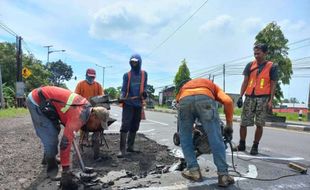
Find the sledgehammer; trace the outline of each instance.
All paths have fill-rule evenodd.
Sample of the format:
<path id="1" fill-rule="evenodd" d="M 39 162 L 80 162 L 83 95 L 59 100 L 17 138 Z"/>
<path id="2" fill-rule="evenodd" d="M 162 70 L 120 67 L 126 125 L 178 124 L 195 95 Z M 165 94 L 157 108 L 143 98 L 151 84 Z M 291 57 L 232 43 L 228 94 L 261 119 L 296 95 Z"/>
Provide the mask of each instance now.
<path id="1" fill-rule="evenodd" d="M 97 177 L 97 173 L 95 172 L 94 172 L 93 168 L 87 167 L 86 168 L 80 153 L 79 148 L 75 140 L 75 137 L 73 140 L 73 146 L 75 150 L 76 154 L 78 158 L 79 164 L 82 170 L 82 173 L 81 171 L 80 176 L 81 180 L 85 182 L 89 182 L 90 181 L 96 177 Z M 74 135 L 76 138 L 76 134 L 74 131 Z"/>

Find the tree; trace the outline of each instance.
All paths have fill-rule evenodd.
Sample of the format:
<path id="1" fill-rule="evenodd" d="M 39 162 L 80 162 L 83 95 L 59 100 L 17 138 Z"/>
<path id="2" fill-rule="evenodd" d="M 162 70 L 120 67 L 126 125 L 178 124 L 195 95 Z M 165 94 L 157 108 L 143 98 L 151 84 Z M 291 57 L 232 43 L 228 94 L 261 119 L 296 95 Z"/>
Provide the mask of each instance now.
<path id="1" fill-rule="evenodd" d="M 58 62 L 52 62 L 47 64 L 47 68 L 52 74 L 49 78 L 50 82 L 56 86 L 65 87 L 64 81 L 68 81 L 72 78 L 73 74 L 73 72 L 71 66 L 68 65 L 60 60 L 56 61 Z"/>
<path id="2" fill-rule="evenodd" d="M 188 81 L 191 80 L 190 76 L 190 72 L 187 66 L 187 63 L 185 59 L 183 59 L 177 73 L 176 74 L 174 79 L 174 83 L 176 88 L 175 89 L 176 94 L 178 93 L 180 89 L 183 85 L 184 84 Z"/>
<path id="3" fill-rule="evenodd" d="M 298 103 L 300 102 L 296 99 L 298 98 L 293 97 L 291 99 L 290 97 L 290 101 L 289 99 L 290 103 Z"/>
<path id="4" fill-rule="evenodd" d="M 256 41 L 255 44 L 261 43 L 265 43 L 268 47 L 268 54 L 266 58 L 266 59 L 271 61 L 278 65 L 278 81 L 276 87 L 275 97 L 277 101 L 280 101 L 283 97 L 283 93 L 281 89 L 281 83 L 284 84 L 289 84 L 291 77 L 292 73 L 293 74 L 291 61 L 288 57 L 288 49 L 289 49 L 287 45 L 288 41 L 284 36 L 280 28 L 276 23 L 277 22 L 273 22 L 269 24 L 261 31 L 260 31 L 256 37 Z"/>
<path id="5" fill-rule="evenodd" d="M 146 90 L 148 94 L 150 97 L 151 98 L 155 97 L 154 96 L 155 89 L 154 88 L 152 85 L 147 84 Z"/>
<path id="6" fill-rule="evenodd" d="M 118 94 L 116 89 L 114 87 L 110 87 L 106 89 L 105 90 L 105 94 L 108 94 L 111 99 L 115 99 L 118 98 Z"/>
<path id="7" fill-rule="evenodd" d="M 17 73 L 16 66 L 16 54 L 15 45 L 14 43 L 10 43 L 4 42 L 5 43 L 0 43 L 0 61 L 2 72 L 2 79 L 3 83 L 6 83 L 6 86 L 11 88 L 14 89 L 15 89 L 16 77 L 16 71 Z"/>
<path id="8" fill-rule="evenodd" d="M 285 99 L 281 102 L 286 103 L 288 103 L 291 102 L 287 99 Z"/>
<path id="9" fill-rule="evenodd" d="M 49 85 L 49 81 L 48 79 L 51 75 L 51 74 L 42 63 L 42 61 L 38 60 L 31 56 L 25 56 L 23 59 L 23 65 L 30 70 L 32 74 L 26 79 L 24 79 L 26 89 L 25 90 L 26 92 L 30 92 L 32 90 L 41 86 L 48 85 Z"/>

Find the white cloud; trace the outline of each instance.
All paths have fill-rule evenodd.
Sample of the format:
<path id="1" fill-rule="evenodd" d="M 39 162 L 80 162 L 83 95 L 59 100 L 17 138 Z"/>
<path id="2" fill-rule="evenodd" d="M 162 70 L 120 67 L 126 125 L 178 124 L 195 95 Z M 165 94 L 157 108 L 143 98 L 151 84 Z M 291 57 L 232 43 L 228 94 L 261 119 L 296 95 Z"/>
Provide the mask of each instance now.
<path id="1" fill-rule="evenodd" d="M 234 19 L 231 16 L 227 15 L 221 15 L 212 20 L 210 20 L 205 23 L 200 27 L 200 31 L 204 32 L 209 31 L 224 31 L 231 28 Z"/>
<path id="2" fill-rule="evenodd" d="M 249 18 L 248 18 L 243 21 L 242 21 L 241 25 L 241 29 L 243 29 L 245 31 L 252 32 L 250 33 L 255 32 L 256 32 L 260 30 L 264 27 L 264 24 L 261 18 L 253 17 Z"/>
<path id="3" fill-rule="evenodd" d="M 161 0 L 159 1 L 151 1 L 146 2 L 142 1 L 118 1 L 105 6 L 94 14 L 94 17 L 89 30 L 90 35 L 96 38 L 108 40 L 113 40 L 123 44 L 129 45 L 132 49 L 141 49 L 142 44 L 148 43 L 154 36 L 159 35 L 164 28 L 168 26 L 181 16 L 184 11 L 189 11 L 191 7 L 187 0 L 181 2 L 176 0 L 168 1 Z"/>
<path id="4" fill-rule="evenodd" d="M 286 19 L 284 20 L 282 20 L 277 23 L 282 27 L 280 28 L 282 28 L 287 31 L 290 32 L 299 32 L 303 30 L 306 30 L 307 29 L 307 25 L 305 21 L 300 20 L 296 22 Z"/>

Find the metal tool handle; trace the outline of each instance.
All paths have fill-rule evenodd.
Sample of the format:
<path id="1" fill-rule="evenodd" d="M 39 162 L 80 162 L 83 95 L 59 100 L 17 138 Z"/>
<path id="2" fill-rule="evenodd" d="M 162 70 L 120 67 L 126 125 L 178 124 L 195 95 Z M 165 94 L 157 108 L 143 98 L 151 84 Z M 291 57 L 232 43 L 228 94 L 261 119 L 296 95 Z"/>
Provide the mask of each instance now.
<path id="1" fill-rule="evenodd" d="M 85 165 L 83 161 L 80 153 L 79 148 L 75 140 L 75 136 L 76 136 L 74 131 L 74 138 L 72 144 L 73 142 L 73 146 L 74 148 L 79 161 L 80 166 L 83 172 L 85 172 Z"/>

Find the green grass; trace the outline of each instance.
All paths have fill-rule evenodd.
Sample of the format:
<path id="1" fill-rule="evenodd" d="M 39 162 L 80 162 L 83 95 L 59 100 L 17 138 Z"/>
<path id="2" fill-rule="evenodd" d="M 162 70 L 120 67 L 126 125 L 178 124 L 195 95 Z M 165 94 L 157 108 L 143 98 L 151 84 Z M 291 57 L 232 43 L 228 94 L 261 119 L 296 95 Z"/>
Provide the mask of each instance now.
<path id="1" fill-rule="evenodd" d="M 299 121 L 298 118 L 298 113 L 275 113 L 275 115 L 280 116 L 285 116 L 286 118 L 286 120 L 293 121 Z M 307 115 L 303 114 L 302 121 L 307 121 Z"/>
<path id="2" fill-rule="evenodd" d="M 10 118 L 19 116 L 23 116 L 29 113 L 28 109 L 24 108 L 9 108 L 7 109 L 0 109 L 0 118 Z"/>

